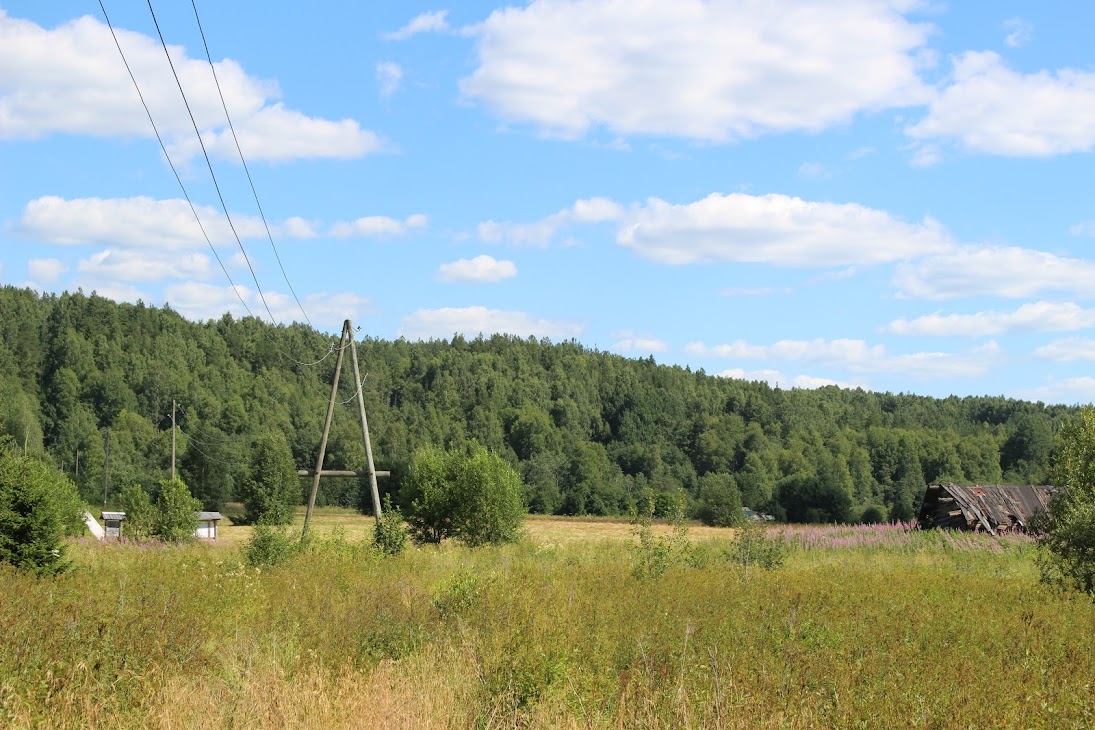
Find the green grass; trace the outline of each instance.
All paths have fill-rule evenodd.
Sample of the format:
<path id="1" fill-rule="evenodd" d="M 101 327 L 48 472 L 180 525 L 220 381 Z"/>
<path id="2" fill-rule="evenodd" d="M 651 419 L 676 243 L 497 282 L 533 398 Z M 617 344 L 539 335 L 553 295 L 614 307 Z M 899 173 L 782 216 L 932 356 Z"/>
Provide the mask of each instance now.
<path id="1" fill-rule="evenodd" d="M 1081 727 L 1095 725 L 1095 607 L 1089 597 L 1053 592 L 1039 585 L 1029 542 L 998 543 L 982 537 L 960 550 L 936 533 L 915 533 L 906 540 L 836 547 L 801 541 L 780 570 L 745 569 L 725 559 L 728 540 L 706 537 L 657 579 L 636 578 L 633 540 L 526 542 L 498 549 L 428 548 L 390 559 L 331 534 L 286 566 L 262 571 L 244 565 L 238 547 L 145 548 L 117 545 L 79 545 L 72 550 L 79 569 L 54 580 L 34 579 L 0 565 L 0 725 L 79 727 L 106 725 L 125 727 L 804 727 Z"/>

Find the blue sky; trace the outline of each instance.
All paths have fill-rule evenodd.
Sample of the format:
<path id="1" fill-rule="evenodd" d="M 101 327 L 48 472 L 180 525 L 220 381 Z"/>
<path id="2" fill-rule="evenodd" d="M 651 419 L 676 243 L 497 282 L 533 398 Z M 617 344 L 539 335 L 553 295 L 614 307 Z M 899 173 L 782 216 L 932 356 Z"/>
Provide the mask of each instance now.
<path id="1" fill-rule="evenodd" d="M 497 332 L 579 341 L 592 347 L 795 388 L 836 384 L 936 396 L 986 394 L 1068 403 L 1095 401 L 1095 203 L 1091 181 L 1095 128 L 1095 7 L 1084 3 L 943 3 L 890 0 L 711 1 L 667 0 L 535 0 L 525 5 L 313 2 L 197 2 L 218 79 L 271 232 L 268 238 L 221 105 L 191 4 L 183 0 L 152 2 L 228 208 L 226 218 L 145 2 L 104 0 L 119 41 L 210 242 L 206 242 L 154 135 L 97 3 L 0 0 L 0 282 L 57 292 L 81 287 L 115 299 L 169 305 L 194 320 L 246 312 L 335 331 L 347 316 L 374 337 L 420 339 Z"/>

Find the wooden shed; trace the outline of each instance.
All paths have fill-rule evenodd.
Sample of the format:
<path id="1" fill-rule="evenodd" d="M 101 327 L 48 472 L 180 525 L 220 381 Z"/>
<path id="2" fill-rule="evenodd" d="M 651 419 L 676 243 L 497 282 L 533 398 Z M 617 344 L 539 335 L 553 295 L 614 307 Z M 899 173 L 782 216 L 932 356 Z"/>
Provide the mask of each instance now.
<path id="1" fill-rule="evenodd" d="M 121 511 L 104 511 L 100 514 L 104 524 L 105 538 L 121 538 L 122 524 L 126 518 L 125 512 Z"/>
<path id="2" fill-rule="evenodd" d="M 1026 532 L 1032 519 L 1038 514 L 1047 510 L 1056 488 L 1048 486 L 1022 485 L 964 485 L 948 484 L 931 484 L 927 488 L 918 518 L 919 525 L 923 528 L 936 527 L 988 532 L 995 535 L 1000 532 L 1017 531 Z"/>
<path id="3" fill-rule="evenodd" d="M 218 512 L 212 512 L 202 511 L 197 513 L 198 525 L 194 533 L 195 537 L 202 539 L 217 539 L 218 523 L 224 517 Z"/>

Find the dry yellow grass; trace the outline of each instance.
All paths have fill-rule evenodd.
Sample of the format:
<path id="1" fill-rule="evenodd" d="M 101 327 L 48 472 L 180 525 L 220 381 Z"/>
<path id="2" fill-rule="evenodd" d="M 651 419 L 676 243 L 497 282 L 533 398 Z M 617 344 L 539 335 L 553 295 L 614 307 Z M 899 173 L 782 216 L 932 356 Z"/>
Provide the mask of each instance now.
<path id="1" fill-rule="evenodd" d="M 597 517 L 572 517 L 529 515 L 524 524 L 524 532 L 533 543 L 544 545 L 556 545 L 617 540 L 633 540 L 635 528 L 627 518 Z M 342 530 L 348 539 L 371 538 L 374 522 L 373 518 L 351 509 L 327 507 L 315 509 L 310 529 L 318 536 L 328 535 L 337 530 Z M 212 545 L 237 546 L 249 539 L 252 528 L 244 525 L 222 525 L 219 529 L 219 540 L 208 542 Z M 728 538 L 733 536 L 734 529 L 709 527 L 694 523 L 689 525 L 689 537 L 693 539 Z M 296 535 L 303 527 L 304 510 L 300 507 L 290 528 Z M 656 535 L 669 535 L 671 528 L 662 521 L 655 521 L 651 528 Z"/>

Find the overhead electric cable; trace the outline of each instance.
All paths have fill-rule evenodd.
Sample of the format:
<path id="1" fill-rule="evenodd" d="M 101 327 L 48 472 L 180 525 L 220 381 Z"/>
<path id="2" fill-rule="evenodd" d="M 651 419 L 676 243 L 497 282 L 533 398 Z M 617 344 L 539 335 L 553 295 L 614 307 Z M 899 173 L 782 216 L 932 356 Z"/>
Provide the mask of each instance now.
<path id="1" fill-rule="evenodd" d="M 212 243 L 203 225 L 195 207 L 168 152 L 165 144 L 159 132 L 144 96 L 119 42 L 102 0 L 98 1 L 114 41 L 152 127 L 157 140 L 170 167 L 190 208 L 206 242 L 228 280 L 233 291 L 247 312 L 249 316 L 254 316 L 246 302 L 240 294 L 218 253 Z"/>
<path id="2" fill-rule="evenodd" d="M 196 5 L 196 0 L 192 0 L 192 5 L 197 23 L 204 45 L 207 58 L 234 142 L 253 194 L 270 243 L 284 278 L 307 323 L 311 326 L 311 322 L 289 279 L 276 247 L 273 237 L 262 207 L 231 118 L 215 68 Z"/>
<path id="3" fill-rule="evenodd" d="M 238 244 L 245 261 L 251 273 L 259 295 L 273 324 L 278 324 L 265 298 L 252 265 L 229 213 L 208 153 L 197 124 L 171 57 L 154 11 L 151 0 L 146 0 L 155 26 L 170 67 L 191 120 L 196 135 L 212 179 L 218 197 L 230 228 Z"/>

